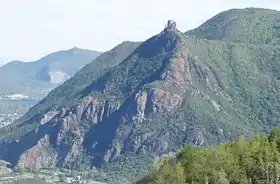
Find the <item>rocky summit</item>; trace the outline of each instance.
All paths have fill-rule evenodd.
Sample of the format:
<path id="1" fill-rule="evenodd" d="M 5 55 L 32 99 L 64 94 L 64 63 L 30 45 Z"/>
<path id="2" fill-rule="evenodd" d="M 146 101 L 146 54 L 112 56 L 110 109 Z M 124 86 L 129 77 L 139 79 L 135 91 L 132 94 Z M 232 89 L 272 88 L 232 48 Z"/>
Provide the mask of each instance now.
<path id="1" fill-rule="evenodd" d="M 60 167 L 74 169 L 88 169 L 94 167 L 111 170 L 118 174 L 125 174 L 129 172 L 131 177 L 150 168 L 154 160 L 163 155 L 176 152 L 184 146 L 190 144 L 197 146 L 212 146 L 222 141 L 234 139 L 240 134 L 245 134 L 249 136 L 257 132 L 265 132 L 280 122 L 278 113 L 280 94 L 279 72 L 280 66 L 280 46 L 273 44 L 259 44 L 212 40 L 207 40 L 203 37 L 195 36 L 183 33 L 178 30 L 174 21 L 168 21 L 167 25 L 160 33 L 141 43 L 124 42 L 99 57 L 79 71 L 76 75 L 54 90 L 44 99 L 32 108 L 20 119 L 12 125 L 1 129 L 0 158 L 6 160 L 19 167 L 36 169 L 50 167 Z M 240 20 L 246 16 L 240 13 Z"/>

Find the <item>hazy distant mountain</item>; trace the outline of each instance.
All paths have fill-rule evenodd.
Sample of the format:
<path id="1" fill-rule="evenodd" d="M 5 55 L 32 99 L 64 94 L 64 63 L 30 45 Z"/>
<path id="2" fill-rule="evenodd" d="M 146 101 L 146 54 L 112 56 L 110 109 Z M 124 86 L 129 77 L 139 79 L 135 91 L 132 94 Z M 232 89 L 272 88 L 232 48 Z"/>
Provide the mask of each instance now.
<path id="1" fill-rule="evenodd" d="M 4 126 L 13 122 L 17 118 L 27 111 L 31 106 L 35 104 L 45 96 L 48 92 L 74 75 L 77 71 L 100 55 L 100 52 L 76 48 L 57 52 L 48 55 L 36 61 L 31 62 L 13 61 L 6 64 L 0 68 L 0 127 Z"/>
<path id="2" fill-rule="evenodd" d="M 66 80 L 72 76 L 80 69 L 101 54 L 100 52 L 88 50 L 77 48 L 73 48 L 69 50 L 60 51 L 50 54 L 36 61 L 31 62 L 13 61 L 6 64 L 0 67 L 0 93 L 24 93 L 24 95 L 40 94 L 45 89 L 49 90 L 64 82 Z"/>

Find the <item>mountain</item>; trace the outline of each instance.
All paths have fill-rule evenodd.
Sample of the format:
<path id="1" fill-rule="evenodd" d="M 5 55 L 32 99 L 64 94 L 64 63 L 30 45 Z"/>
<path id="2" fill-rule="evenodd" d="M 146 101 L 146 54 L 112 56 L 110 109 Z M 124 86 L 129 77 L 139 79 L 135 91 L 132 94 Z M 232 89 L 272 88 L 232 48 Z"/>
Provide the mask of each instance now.
<path id="1" fill-rule="evenodd" d="M 89 63 L 94 59 L 101 54 L 100 52 L 82 49 L 76 47 L 69 50 L 59 51 L 48 55 L 36 61 L 32 62 L 13 61 L 6 64 L 0 68 L 0 127 L 5 126 L 9 124 L 22 115 L 32 106 L 36 104 L 40 100 L 47 95 L 49 91 L 61 84 L 71 77 L 85 65 Z M 9 98 L 11 97 L 19 97 L 17 98 Z"/>
<path id="2" fill-rule="evenodd" d="M 101 54 L 100 52 L 82 49 L 76 47 L 69 50 L 59 51 L 48 55 L 36 61 L 32 62 L 13 61 L 6 64 L 0 68 L 0 94 L 22 93 L 25 95 L 29 95 L 45 93 L 43 90 L 49 90 L 55 87 L 59 84 L 61 84 L 66 80 L 72 76 L 84 66 L 89 63 L 94 59 Z"/>
<path id="3" fill-rule="evenodd" d="M 266 133 L 273 127 L 279 125 L 280 91 L 279 73 L 280 67 L 280 46 L 276 44 L 262 44 L 245 41 L 206 40 L 199 37 L 187 36 L 176 28 L 176 22 L 169 21 L 166 27 L 160 33 L 141 43 L 124 42 L 111 50 L 103 54 L 83 68 L 63 84 L 49 93 L 49 95 L 32 108 L 21 118 L 12 125 L 0 129 L 0 158 L 8 161 L 15 166 L 34 169 L 53 167 L 61 167 L 71 169 L 89 169 L 96 167 L 107 172 L 110 177 L 117 178 L 119 183 L 142 174 L 152 167 L 155 161 L 163 155 L 175 153 L 186 145 L 191 144 L 198 147 L 215 145 L 223 141 L 228 141 L 236 138 L 241 134 L 251 137 L 257 132 Z M 260 8 L 253 11 L 265 11 Z"/>
<path id="4" fill-rule="evenodd" d="M 247 8 L 245 9 L 234 9 L 220 13 L 207 21 L 196 29 L 186 32 L 187 35 L 191 35 L 200 38 L 211 40 L 221 40 L 233 42 L 244 42 L 258 44 L 280 44 L 280 12 L 275 10 L 264 9 L 256 8 Z"/>

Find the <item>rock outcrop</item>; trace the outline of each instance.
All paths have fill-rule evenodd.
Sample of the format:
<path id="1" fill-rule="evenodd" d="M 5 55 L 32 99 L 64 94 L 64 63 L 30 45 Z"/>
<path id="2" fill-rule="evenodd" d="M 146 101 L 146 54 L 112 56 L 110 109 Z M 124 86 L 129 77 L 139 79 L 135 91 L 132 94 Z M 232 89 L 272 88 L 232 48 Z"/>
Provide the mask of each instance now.
<path id="1" fill-rule="evenodd" d="M 177 27 L 176 29 L 176 22 L 172 20 L 168 20 L 167 24 L 166 29 L 173 31 L 176 31 Z"/>
<path id="2" fill-rule="evenodd" d="M 54 70 L 48 67 L 45 68 L 38 72 L 36 76 L 38 76 L 36 77 L 42 81 L 53 84 L 60 84 L 64 82 L 71 77 L 66 73 L 58 70 Z"/>
<path id="3" fill-rule="evenodd" d="M 31 148 L 25 151 L 20 157 L 18 163 L 18 167 L 21 168 L 36 170 L 42 168 L 50 168 L 55 166 L 56 164 L 56 157 L 57 157 L 52 150 L 52 146 L 50 145 L 50 141 L 48 135 L 46 135 L 46 136 L 39 140 L 37 144 Z"/>

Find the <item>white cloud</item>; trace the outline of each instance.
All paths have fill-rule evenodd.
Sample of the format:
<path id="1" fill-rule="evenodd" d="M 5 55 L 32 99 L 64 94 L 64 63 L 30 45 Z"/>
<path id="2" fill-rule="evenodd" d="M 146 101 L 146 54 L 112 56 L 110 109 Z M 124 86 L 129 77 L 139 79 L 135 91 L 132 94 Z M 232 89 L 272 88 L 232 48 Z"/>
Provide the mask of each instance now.
<path id="1" fill-rule="evenodd" d="M 184 31 L 195 27 L 219 12 L 232 8 L 257 7 L 280 9 L 280 0 L 238 0 L 234 1 L 230 0 L 214 0 L 210 1 L 200 0 L 191 1 L 187 0 L 143 0 L 139 1 L 133 0 L 0 0 L 0 58 L 10 59 L 34 60 L 50 52 L 63 49 L 68 49 L 75 46 L 92 49 L 103 50 L 107 50 L 119 43 L 125 40 L 143 40 L 161 31 L 165 23 L 168 19 L 172 19 L 176 20 L 179 28 Z"/>

